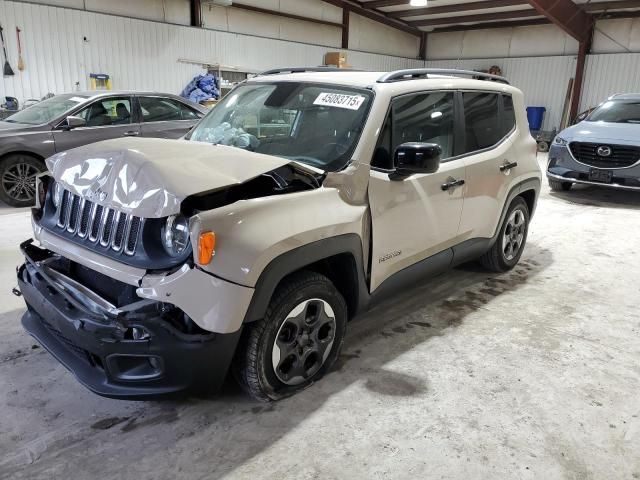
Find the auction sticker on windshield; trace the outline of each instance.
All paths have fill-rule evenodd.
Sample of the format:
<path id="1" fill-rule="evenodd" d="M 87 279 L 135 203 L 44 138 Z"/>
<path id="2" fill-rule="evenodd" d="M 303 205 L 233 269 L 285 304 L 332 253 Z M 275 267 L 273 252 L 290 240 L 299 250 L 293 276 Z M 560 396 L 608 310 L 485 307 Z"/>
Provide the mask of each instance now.
<path id="1" fill-rule="evenodd" d="M 333 93 L 321 93 L 314 102 L 314 105 L 328 106 L 353 110 L 358 110 L 362 105 L 366 99 L 364 96 L 356 95 L 349 95 Z"/>

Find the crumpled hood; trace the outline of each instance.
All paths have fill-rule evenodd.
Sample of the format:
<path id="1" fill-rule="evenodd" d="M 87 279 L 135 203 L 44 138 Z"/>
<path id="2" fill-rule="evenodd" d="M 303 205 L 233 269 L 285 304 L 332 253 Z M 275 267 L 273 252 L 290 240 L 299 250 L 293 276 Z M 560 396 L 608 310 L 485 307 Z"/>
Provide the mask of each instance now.
<path id="1" fill-rule="evenodd" d="M 640 124 L 622 123 L 595 122 L 583 121 L 561 132 L 559 136 L 568 141 L 578 141 L 594 143 L 601 143 L 613 142 L 623 145 L 640 145 Z"/>
<path id="2" fill-rule="evenodd" d="M 56 154 L 45 161 L 54 178 L 70 191 L 105 206 L 146 218 L 159 218 L 179 212 L 181 202 L 190 195 L 214 190 L 241 183 L 289 163 L 286 159 L 249 152 L 236 148 L 191 141 L 136 138 L 103 141 Z"/>

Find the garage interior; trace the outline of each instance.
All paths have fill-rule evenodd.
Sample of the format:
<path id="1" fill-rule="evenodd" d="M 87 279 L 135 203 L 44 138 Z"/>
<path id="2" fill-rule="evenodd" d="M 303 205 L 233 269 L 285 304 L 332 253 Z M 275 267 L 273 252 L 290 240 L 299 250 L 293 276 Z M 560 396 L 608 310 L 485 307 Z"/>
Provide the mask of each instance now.
<path id="1" fill-rule="evenodd" d="M 407 479 L 411 478 L 640 479 L 640 319 L 637 313 L 640 218 L 640 193 L 576 184 L 569 192 L 550 191 L 545 178 L 522 260 L 510 273 L 490 274 L 471 263 L 446 272 L 390 299 L 350 323 L 340 358 L 324 379 L 292 397 L 266 404 L 250 400 L 230 378 L 217 395 L 141 402 L 108 400 L 89 392 L 21 328 L 24 300 L 12 294 L 17 267 L 23 260 L 18 246 L 32 235 L 30 209 L 0 205 L 0 325 L 5 333 L 0 339 L 0 479 L 125 478 Z M 524 93 L 532 134 L 538 143 L 537 159 L 544 173 L 552 139 L 583 113 L 620 93 L 640 93 L 640 0 L 430 0 L 420 7 L 407 0 L 136 0 L 0 0 L 0 22 L 12 75 L 0 78 L 1 113 L 11 114 L 50 95 L 105 89 L 183 93 L 191 82 L 208 73 L 219 79 L 219 95 L 196 97 L 210 109 L 241 81 L 271 68 L 325 65 L 378 72 L 415 68 L 448 68 L 500 74 Z"/>

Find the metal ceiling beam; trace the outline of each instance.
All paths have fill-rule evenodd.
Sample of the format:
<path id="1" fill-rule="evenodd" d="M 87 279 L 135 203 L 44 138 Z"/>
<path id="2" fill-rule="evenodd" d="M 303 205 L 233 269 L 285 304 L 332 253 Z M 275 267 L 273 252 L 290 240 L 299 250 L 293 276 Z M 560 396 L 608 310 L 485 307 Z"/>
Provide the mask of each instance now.
<path id="1" fill-rule="evenodd" d="M 296 20 L 308 22 L 330 26 L 343 29 L 344 28 L 343 24 L 319 19 L 292 14 L 284 12 L 257 7 L 250 5 L 241 4 L 236 1 L 234 1 L 230 8 L 241 9 L 258 13 L 283 17 Z"/>
<path id="2" fill-rule="evenodd" d="M 409 6 L 409 0 L 372 0 L 374 1 L 361 2 L 363 7 L 367 9 L 374 9 L 392 6 L 405 5 Z"/>
<path id="3" fill-rule="evenodd" d="M 486 22 L 498 20 L 521 19 L 522 18 L 538 17 L 542 15 L 535 10 L 531 9 L 523 10 L 485 14 L 454 16 L 432 19 L 425 19 L 407 22 L 413 26 L 420 27 L 440 25 L 456 24 L 469 23 Z"/>
<path id="4" fill-rule="evenodd" d="M 463 31 L 478 30 L 498 28 L 510 28 L 527 26 L 546 25 L 552 24 L 547 18 L 541 18 L 539 19 L 506 21 L 481 23 L 472 25 L 453 25 L 434 29 L 430 33 L 435 33 L 452 32 Z"/>
<path id="5" fill-rule="evenodd" d="M 528 5 L 527 0 L 488 0 L 469 3 L 463 3 L 448 5 L 428 7 L 388 12 L 387 15 L 392 18 L 405 18 L 424 15 L 431 15 L 452 13 L 477 10 L 482 10 L 490 8 L 497 8 L 524 5 Z"/>
<path id="6" fill-rule="evenodd" d="M 568 34 L 580 42 L 584 42 L 589 39 L 593 28 L 594 20 L 590 14 L 583 10 L 571 0 L 528 0 L 529 4 L 540 14 L 543 15 Z"/>
<path id="7" fill-rule="evenodd" d="M 380 23 L 416 36 L 420 37 L 422 33 L 419 29 L 413 27 L 402 21 L 390 18 L 388 15 L 382 12 L 374 11 L 364 8 L 363 7 L 361 2 L 348 2 L 344 0 L 322 0 L 322 1 L 343 9 L 348 8 L 350 12 Z"/>
<path id="8" fill-rule="evenodd" d="M 640 8 L 640 0 L 618 0 L 620 1 L 599 2 L 595 2 L 581 5 L 581 8 L 588 12 L 601 11 L 606 11 L 624 9 L 636 9 Z"/>

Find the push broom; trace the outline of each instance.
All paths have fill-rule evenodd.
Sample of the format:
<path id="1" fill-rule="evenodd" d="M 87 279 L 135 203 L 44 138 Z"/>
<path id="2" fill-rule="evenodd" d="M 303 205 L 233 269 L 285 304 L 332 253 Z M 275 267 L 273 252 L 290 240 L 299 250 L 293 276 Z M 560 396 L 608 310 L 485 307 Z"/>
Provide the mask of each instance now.
<path id="1" fill-rule="evenodd" d="M 14 72 L 9 63 L 8 58 L 2 27 L 0 25 L 0 40 L 2 44 L 3 52 L 4 52 L 5 60 L 3 71 L 3 75 L 6 76 L 13 76 Z"/>

